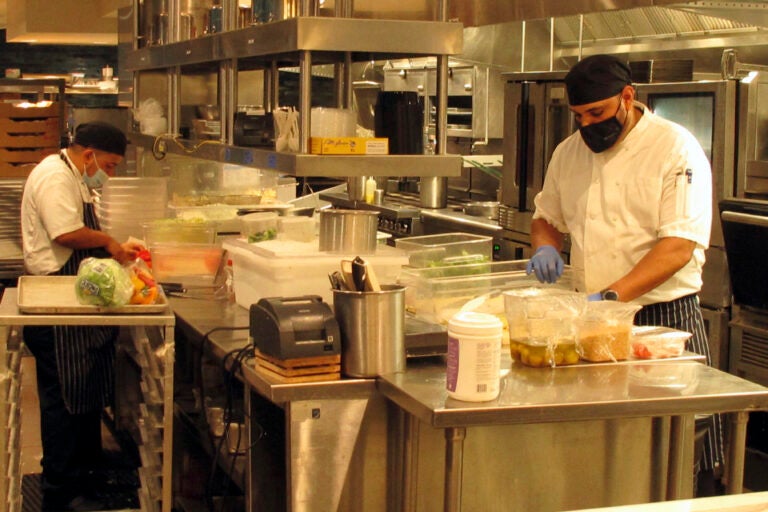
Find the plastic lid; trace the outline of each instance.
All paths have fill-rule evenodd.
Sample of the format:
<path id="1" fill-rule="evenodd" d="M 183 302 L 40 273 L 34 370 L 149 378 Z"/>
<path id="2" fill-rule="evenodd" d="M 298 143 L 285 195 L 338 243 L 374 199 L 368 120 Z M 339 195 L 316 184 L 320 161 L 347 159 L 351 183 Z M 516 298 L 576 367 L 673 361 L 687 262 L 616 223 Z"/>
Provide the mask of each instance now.
<path id="1" fill-rule="evenodd" d="M 449 330 L 456 334 L 464 334 L 476 336 L 491 335 L 496 335 L 501 334 L 503 327 L 501 320 L 495 316 L 490 314 L 471 311 L 463 311 L 455 314 L 449 321 Z"/>

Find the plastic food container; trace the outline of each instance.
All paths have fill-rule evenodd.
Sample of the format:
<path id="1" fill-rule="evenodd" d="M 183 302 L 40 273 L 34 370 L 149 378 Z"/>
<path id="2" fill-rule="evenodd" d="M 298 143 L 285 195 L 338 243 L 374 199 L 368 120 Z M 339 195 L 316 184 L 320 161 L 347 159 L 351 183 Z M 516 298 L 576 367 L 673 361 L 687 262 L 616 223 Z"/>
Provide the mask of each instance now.
<path id="1" fill-rule="evenodd" d="M 549 367 L 575 364 L 580 360 L 576 347 L 576 319 L 585 311 L 587 300 L 584 294 L 566 290 L 542 288 L 526 288 L 504 292 L 504 305 L 509 327 L 510 352 L 513 359 L 525 365 L 535 367 Z"/>
<path id="2" fill-rule="evenodd" d="M 641 305 L 610 301 L 587 302 L 586 312 L 577 321 L 577 349 L 581 358 L 588 361 L 597 362 L 625 360 L 629 358 L 630 350 L 630 343 L 634 316 L 641 309 Z"/>
<path id="3" fill-rule="evenodd" d="M 691 333 L 666 327 L 654 326 L 635 326 L 632 330 L 632 339 L 631 344 L 633 357 L 642 359 L 654 359 L 674 357 L 679 357 L 684 352 L 686 341 L 693 335 Z"/>
<path id="4" fill-rule="evenodd" d="M 244 215 L 240 217 L 241 229 L 241 235 L 248 240 L 249 243 L 260 242 L 276 238 L 277 234 L 277 224 L 278 214 L 274 212 L 259 212 Z"/>
<path id="5" fill-rule="evenodd" d="M 514 261 L 491 262 L 443 267 L 421 268 L 404 267 L 397 281 L 406 286 L 406 310 L 418 317 L 430 322 L 446 325 L 449 319 L 469 301 L 486 294 L 514 289 L 536 287 L 567 290 L 572 289 L 571 271 L 568 267 L 559 281 L 553 285 L 539 283 L 533 275 L 527 275 L 525 271 L 527 260 L 512 260 Z M 504 311 L 504 301 L 500 292 L 488 297 L 476 311 L 498 315 L 506 326 L 507 320 Z"/>
<path id="6" fill-rule="evenodd" d="M 222 260 L 224 252 L 220 246 L 213 244 L 176 244 L 171 243 L 150 245 L 150 251 L 152 263 L 152 269 L 155 279 L 159 282 L 177 282 L 187 285 L 213 285 L 217 275 L 222 266 Z"/>
<path id="7" fill-rule="evenodd" d="M 142 224 L 145 244 L 150 247 L 157 244 L 166 244 L 170 243 L 179 244 L 189 243 L 194 244 L 214 244 L 216 240 L 216 224 L 212 222 L 194 221 L 186 221 L 179 219 L 158 219 Z"/>
<path id="8" fill-rule="evenodd" d="M 250 244 L 242 239 L 227 239 L 222 243 L 233 263 L 233 281 L 236 303 L 246 308 L 264 297 L 280 296 L 319 295 L 330 305 L 333 301 L 333 294 L 329 280 L 328 273 L 340 270 L 340 262 L 342 258 L 354 258 L 356 254 L 335 254 L 319 251 L 317 242 L 284 241 L 279 239 Z M 388 246 L 382 246 L 373 254 L 365 256 L 365 260 L 373 267 L 381 285 L 395 283 L 403 265 L 407 263 L 407 257 L 401 250 Z"/>
<path id="9" fill-rule="evenodd" d="M 396 247 L 401 248 L 409 254 L 409 265 L 418 268 L 459 265 L 472 264 L 492 261 L 492 237 L 465 233 L 448 233 L 444 234 L 401 238 L 395 240 Z"/>
<path id="10" fill-rule="evenodd" d="M 289 216 L 287 217 L 279 217 L 277 220 L 277 230 L 279 239 L 292 240 L 303 242 L 310 242 L 314 240 L 316 236 L 316 221 L 313 217 L 295 216 Z"/>

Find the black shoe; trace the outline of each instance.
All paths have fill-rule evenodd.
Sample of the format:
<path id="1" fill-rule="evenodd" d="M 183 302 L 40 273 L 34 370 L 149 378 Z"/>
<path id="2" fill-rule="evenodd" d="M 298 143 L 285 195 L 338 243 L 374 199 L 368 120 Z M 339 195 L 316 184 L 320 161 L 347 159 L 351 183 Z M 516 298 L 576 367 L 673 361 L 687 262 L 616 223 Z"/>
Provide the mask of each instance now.
<path id="1" fill-rule="evenodd" d="M 72 499 L 69 503 L 69 511 L 82 512 L 105 510 L 105 503 L 99 500 L 94 499 L 81 495 Z"/>
<path id="2" fill-rule="evenodd" d="M 65 500 L 58 496 L 45 495 L 43 499 L 41 510 L 44 512 L 59 512 L 96 511 L 105 510 L 104 502 L 79 495 L 67 500 Z"/>

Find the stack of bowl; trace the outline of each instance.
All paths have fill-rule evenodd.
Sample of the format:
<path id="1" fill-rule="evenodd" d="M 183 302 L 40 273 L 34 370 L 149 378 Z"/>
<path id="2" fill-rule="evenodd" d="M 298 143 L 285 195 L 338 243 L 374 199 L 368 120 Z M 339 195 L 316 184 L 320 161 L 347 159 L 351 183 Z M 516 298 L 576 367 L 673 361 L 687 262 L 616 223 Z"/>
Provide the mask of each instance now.
<path id="1" fill-rule="evenodd" d="M 127 178 L 115 177 L 107 181 L 103 188 L 97 212 L 102 229 L 120 242 L 124 242 L 130 235 L 140 239 L 143 233 L 143 223 L 157 219 L 165 218 L 167 214 L 167 180 L 163 178 Z"/>

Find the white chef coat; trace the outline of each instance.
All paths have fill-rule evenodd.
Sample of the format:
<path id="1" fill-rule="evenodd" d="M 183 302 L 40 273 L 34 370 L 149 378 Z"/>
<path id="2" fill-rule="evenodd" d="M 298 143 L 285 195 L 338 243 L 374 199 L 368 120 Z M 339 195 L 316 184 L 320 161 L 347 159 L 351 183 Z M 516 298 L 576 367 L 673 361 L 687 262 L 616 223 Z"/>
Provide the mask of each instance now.
<path id="1" fill-rule="evenodd" d="M 66 155 L 66 150 L 43 159 L 31 172 L 25 183 L 21 206 L 22 241 L 25 268 L 26 272 L 35 275 L 46 275 L 57 271 L 65 264 L 72 254 L 73 250 L 55 242 L 56 237 L 84 227 L 83 210 L 83 202 L 92 202 L 92 197 L 79 172 Z M 61 157 L 61 153 L 68 159 L 69 167 Z"/>
<path id="2" fill-rule="evenodd" d="M 672 277 L 658 287 L 633 301 L 642 305 L 673 300 L 699 291 L 702 283 L 701 272 L 705 259 L 704 250 L 708 247 L 712 217 L 712 181 L 709 161 L 695 137 L 683 127 L 655 115 L 642 104 L 636 103 L 635 107 L 644 109 L 644 114 L 622 142 L 601 153 L 594 153 L 586 146 L 578 132 L 571 135 L 556 148 L 548 167 L 543 189 L 536 197 L 534 219 L 542 218 L 563 233 L 571 233 L 571 263 L 577 289 L 591 294 L 605 288 L 626 274 L 663 237 L 678 237 L 697 242 L 692 259 Z"/>

